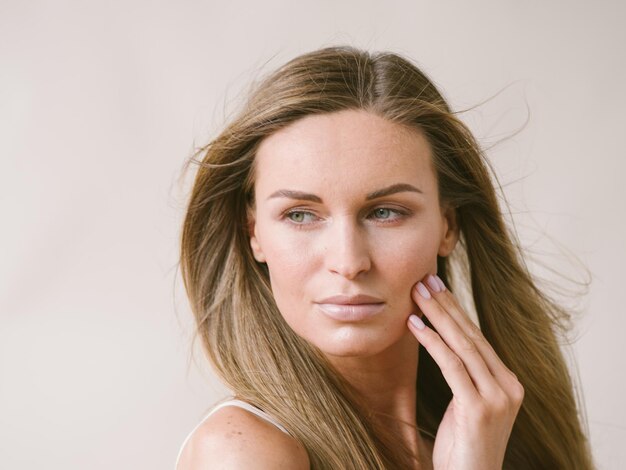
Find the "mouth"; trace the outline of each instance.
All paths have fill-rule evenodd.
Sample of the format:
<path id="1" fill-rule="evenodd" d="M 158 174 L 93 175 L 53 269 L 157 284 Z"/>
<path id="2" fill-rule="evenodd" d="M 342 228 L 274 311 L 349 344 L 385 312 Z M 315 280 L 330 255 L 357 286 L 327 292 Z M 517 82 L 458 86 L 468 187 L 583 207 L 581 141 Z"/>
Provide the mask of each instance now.
<path id="1" fill-rule="evenodd" d="M 380 302 L 376 303 L 345 304 L 331 303 L 317 303 L 320 310 L 328 317 L 334 320 L 342 322 L 354 322 L 363 321 L 371 318 L 383 311 L 385 304 L 384 302 Z"/>

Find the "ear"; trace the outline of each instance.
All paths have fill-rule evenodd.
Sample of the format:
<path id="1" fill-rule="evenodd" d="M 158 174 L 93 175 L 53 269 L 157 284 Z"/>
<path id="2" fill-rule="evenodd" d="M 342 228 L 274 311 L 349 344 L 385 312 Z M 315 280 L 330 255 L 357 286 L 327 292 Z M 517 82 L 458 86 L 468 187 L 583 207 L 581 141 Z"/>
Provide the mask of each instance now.
<path id="1" fill-rule="evenodd" d="M 256 221 L 254 212 L 254 208 L 248 206 L 247 213 L 247 228 L 251 246 L 254 258 L 259 262 L 264 263 L 266 260 L 257 237 L 256 225 Z"/>
<path id="2" fill-rule="evenodd" d="M 459 239 L 460 231 L 457 221 L 457 217 L 456 208 L 449 206 L 445 206 L 442 213 L 443 223 L 442 234 L 438 254 L 440 257 L 445 257 L 451 254 L 455 247 Z"/>

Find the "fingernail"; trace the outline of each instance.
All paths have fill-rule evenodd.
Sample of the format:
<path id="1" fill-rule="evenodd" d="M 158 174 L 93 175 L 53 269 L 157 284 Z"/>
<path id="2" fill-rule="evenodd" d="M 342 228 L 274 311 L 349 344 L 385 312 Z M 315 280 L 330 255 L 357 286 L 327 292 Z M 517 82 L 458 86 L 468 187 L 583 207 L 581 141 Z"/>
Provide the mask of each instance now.
<path id="1" fill-rule="evenodd" d="M 427 277 L 427 283 L 432 290 L 436 292 L 440 292 L 441 288 L 439 283 L 432 274 Z"/>
<path id="2" fill-rule="evenodd" d="M 422 330 L 426 327 L 424 323 L 417 315 L 413 314 L 409 316 L 409 320 L 417 329 Z"/>
<path id="3" fill-rule="evenodd" d="M 417 283 L 417 289 L 420 295 L 426 299 L 430 299 L 431 298 L 431 294 L 421 281 Z"/>
<path id="4" fill-rule="evenodd" d="M 445 291 L 446 289 L 445 285 L 441 279 L 438 275 L 435 275 L 435 277 L 441 288 L 441 291 Z"/>

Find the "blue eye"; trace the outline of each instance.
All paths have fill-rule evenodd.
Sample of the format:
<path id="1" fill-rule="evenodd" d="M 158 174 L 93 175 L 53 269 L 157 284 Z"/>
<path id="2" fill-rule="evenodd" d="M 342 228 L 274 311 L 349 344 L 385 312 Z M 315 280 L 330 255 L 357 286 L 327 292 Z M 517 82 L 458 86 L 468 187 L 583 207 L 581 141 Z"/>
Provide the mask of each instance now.
<path id="1" fill-rule="evenodd" d="M 374 210 L 374 213 L 379 216 L 381 216 L 379 218 L 385 219 L 389 218 L 391 211 L 390 209 L 386 208 L 378 208 Z"/>

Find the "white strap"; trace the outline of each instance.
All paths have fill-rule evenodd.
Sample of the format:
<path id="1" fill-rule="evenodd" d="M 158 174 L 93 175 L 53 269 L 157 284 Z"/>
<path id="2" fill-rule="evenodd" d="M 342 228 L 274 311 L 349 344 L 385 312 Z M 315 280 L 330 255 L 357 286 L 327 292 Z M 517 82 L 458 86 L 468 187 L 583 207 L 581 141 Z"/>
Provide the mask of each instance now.
<path id="1" fill-rule="evenodd" d="M 236 399 L 232 399 L 219 404 L 211 411 L 207 417 L 219 409 L 226 406 L 237 406 L 245 409 L 273 424 L 286 434 L 290 435 L 286 428 L 285 428 L 277 421 L 272 417 L 263 411 L 256 407 L 248 403 L 241 400 Z"/>

